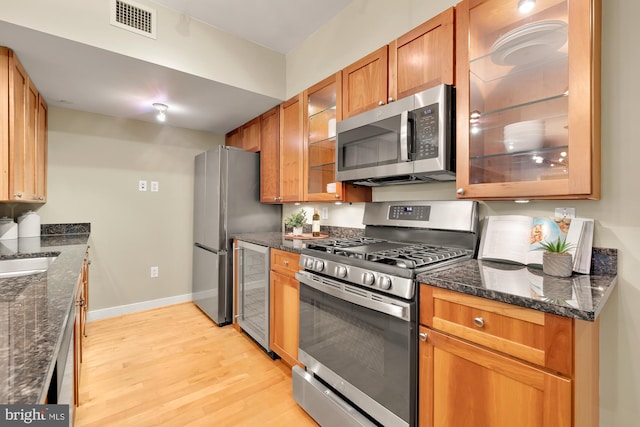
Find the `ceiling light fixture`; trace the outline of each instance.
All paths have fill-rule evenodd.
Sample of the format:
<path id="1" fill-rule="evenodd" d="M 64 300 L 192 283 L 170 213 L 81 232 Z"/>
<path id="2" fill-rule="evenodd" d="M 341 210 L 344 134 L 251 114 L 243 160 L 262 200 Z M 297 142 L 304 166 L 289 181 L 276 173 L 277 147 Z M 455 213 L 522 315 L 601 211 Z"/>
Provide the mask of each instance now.
<path id="1" fill-rule="evenodd" d="M 157 111 L 156 119 L 160 122 L 165 122 L 166 118 L 166 112 L 168 108 L 168 106 L 164 104 L 160 103 L 152 103 L 153 106 Z"/>
<path id="2" fill-rule="evenodd" d="M 519 12 L 525 14 L 531 12 L 535 6 L 535 0 L 520 0 L 518 4 L 518 8 Z"/>

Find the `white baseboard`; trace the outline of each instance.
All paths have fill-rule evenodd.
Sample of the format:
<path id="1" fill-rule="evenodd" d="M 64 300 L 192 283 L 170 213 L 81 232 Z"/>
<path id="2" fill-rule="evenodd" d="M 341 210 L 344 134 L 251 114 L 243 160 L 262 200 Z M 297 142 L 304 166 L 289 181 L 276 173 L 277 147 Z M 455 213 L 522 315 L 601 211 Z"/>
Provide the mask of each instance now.
<path id="1" fill-rule="evenodd" d="M 156 308 L 185 302 L 192 301 L 192 294 L 184 294 L 175 296 L 125 305 L 96 310 L 90 310 L 87 315 L 87 320 L 88 322 L 124 315 Z"/>

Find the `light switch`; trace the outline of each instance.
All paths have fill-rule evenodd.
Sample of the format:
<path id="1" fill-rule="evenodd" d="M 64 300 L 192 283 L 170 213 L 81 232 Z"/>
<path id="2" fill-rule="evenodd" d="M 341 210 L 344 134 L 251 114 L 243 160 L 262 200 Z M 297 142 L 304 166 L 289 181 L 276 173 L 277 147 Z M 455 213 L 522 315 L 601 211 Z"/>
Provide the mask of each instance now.
<path id="1" fill-rule="evenodd" d="M 157 181 L 151 181 L 151 192 L 158 192 L 159 190 L 159 182 Z"/>

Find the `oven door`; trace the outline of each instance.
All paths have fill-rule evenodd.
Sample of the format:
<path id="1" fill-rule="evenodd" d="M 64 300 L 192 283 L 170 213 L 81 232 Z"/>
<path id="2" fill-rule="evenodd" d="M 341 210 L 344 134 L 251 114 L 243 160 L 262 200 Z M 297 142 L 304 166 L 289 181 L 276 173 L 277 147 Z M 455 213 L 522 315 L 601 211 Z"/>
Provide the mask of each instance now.
<path id="1" fill-rule="evenodd" d="M 384 426 L 402 426 L 415 425 L 417 392 L 417 328 L 415 303 L 391 298 L 304 271 L 296 274 L 300 288 L 299 358 L 309 373 L 347 400 L 367 415 Z"/>

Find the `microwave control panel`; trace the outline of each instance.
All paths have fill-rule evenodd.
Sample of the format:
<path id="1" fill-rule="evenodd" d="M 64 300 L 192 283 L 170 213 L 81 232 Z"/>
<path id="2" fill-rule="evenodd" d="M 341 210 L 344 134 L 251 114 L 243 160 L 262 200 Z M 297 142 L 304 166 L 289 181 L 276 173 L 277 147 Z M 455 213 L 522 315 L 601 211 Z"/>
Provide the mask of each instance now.
<path id="1" fill-rule="evenodd" d="M 415 127 L 415 137 L 413 150 L 414 160 L 437 158 L 439 154 L 439 104 L 435 103 L 415 110 L 413 112 Z"/>

